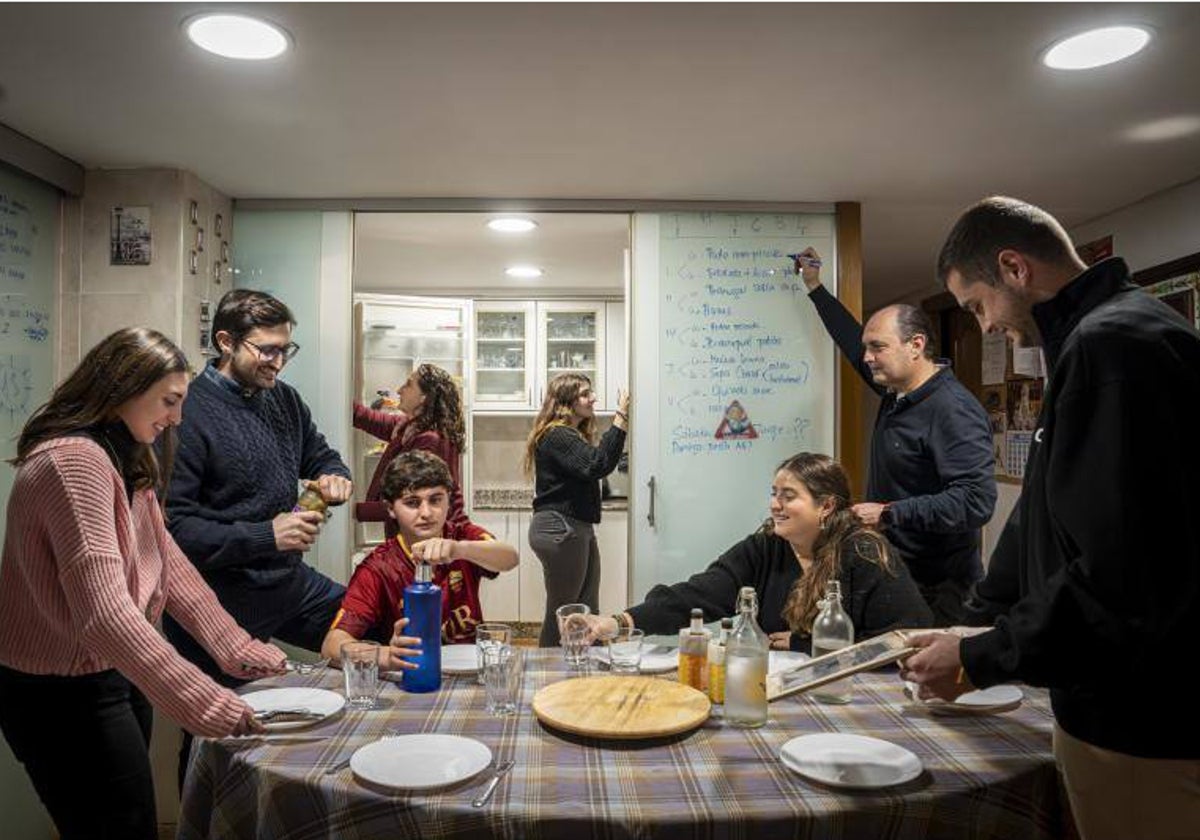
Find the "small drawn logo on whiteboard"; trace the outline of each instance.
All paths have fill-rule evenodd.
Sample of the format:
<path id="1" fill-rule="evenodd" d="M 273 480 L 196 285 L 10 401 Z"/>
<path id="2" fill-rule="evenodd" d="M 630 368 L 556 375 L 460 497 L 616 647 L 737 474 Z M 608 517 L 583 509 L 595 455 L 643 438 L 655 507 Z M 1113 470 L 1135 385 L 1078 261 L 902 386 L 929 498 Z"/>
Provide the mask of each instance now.
<path id="1" fill-rule="evenodd" d="M 735 400 L 729 404 L 725 410 L 723 419 L 715 433 L 716 439 L 754 439 L 759 436 L 752 424 L 746 411 L 739 401 Z"/>

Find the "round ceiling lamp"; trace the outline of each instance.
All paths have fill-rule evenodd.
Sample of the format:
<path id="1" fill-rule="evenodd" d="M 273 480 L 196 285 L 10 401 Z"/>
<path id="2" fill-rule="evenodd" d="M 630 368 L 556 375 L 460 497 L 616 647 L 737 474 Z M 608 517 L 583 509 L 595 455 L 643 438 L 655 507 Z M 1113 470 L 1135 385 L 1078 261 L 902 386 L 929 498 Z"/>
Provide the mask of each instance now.
<path id="1" fill-rule="evenodd" d="M 289 39 L 283 30 L 263 20 L 242 15 L 228 14 L 206 14 L 189 19 L 184 26 L 190 40 L 205 50 L 223 57 L 242 60 L 265 60 L 277 57 L 288 49 Z"/>
<path id="2" fill-rule="evenodd" d="M 1085 70 L 1108 65 L 1130 57 L 1140 51 L 1149 43 L 1151 35 L 1149 30 L 1138 26 L 1113 26 L 1096 29 L 1067 38 L 1056 43 L 1045 54 L 1042 62 L 1051 68 L 1065 70 Z"/>

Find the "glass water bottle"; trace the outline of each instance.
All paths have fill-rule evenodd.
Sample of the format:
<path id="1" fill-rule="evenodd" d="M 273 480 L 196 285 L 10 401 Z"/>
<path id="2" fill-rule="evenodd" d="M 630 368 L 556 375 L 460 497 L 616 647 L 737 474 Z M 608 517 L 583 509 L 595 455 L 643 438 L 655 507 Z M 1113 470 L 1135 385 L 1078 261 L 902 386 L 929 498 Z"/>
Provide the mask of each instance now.
<path id="1" fill-rule="evenodd" d="M 854 643 L 854 627 L 842 604 L 839 580 L 831 580 L 827 582 L 825 598 L 820 602 L 821 610 L 813 625 L 812 634 L 812 654 L 814 658 L 849 646 Z M 819 702 L 830 704 L 845 704 L 851 701 L 848 679 L 843 679 L 814 690 L 813 697 Z"/>
<path id="2" fill-rule="evenodd" d="M 732 726 L 750 728 L 764 726 L 768 718 L 766 687 L 769 640 L 756 621 L 757 599 L 754 587 L 741 587 L 738 598 L 738 616 L 726 646 L 725 691 L 725 722 Z"/>

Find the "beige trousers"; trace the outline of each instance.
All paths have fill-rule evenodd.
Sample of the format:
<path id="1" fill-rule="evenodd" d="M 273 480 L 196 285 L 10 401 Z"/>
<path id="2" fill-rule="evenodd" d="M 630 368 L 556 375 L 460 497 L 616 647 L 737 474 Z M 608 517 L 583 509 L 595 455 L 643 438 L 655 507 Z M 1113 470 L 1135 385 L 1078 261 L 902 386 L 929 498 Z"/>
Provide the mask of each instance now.
<path id="1" fill-rule="evenodd" d="M 1082 840 L 1196 840 L 1200 837 L 1200 760 L 1148 759 L 1103 749 L 1074 738 L 1055 724 L 1053 735 L 1053 750 L 1069 799 L 1075 823 Z M 1192 721 L 1180 725 L 1196 725 Z"/>

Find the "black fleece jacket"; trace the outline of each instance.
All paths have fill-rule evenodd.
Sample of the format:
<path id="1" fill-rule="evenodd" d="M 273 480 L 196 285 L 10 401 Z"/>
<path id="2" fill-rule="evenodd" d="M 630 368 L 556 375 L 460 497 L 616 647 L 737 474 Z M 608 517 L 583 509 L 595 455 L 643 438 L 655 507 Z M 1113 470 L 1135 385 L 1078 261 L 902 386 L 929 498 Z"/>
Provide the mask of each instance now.
<path id="1" fill-rule="evenodd" d="M 1032 312 L 1044 339 L 1049 381 L 1026 467 L 1022 496 L 999 541 L 974 604 L 985 618 L 996 616 L 994 630 L 961 642 L 962 661 L 972 683 L 982 688 L 1014 679 L 1049 688 L 1057 721 L 1071 735 L 1095 746 L 1142 757 L 1200 759 L 1200 728 L 1195 721 L 1195 694 L 1181 689 L 1197 662 L 1192 633 L 1200 624 L 1200 530 L 1190 518 L 1200 507 L 1200 400 L 1200 336 L 1178 313 L 1130 283 L 1126 263 L 1115 257 L 1093 266 Z"/>
<path id="2" fill-rule="evenodd" d="M 758 600 L 758 622 L 766 634 L 789 629 L 782 612 L 792 588 L 802 571 L 790 544 L 776 535 L 753 534 L 731 547 L 705 570 L 678 584 L 654 586 L 643 603 L 628 610 L 636 626 L 652 634 L 671 634 L 688 624 L 691 608 L 702 608 L 706 622 L 735 614 L 738 591 L 744 586 L 754 586 Z M 844 607 L 854 626 L 856 639 L 865 639 L 893 629 L 927 627 L 932 624 L 933 616 L 904 565 L 896 562 L 889 571 L 859 555 L 851 536 L 843 546 L 839 572 Z M 790 648 L 811 653 L 811 634 L 794 632 Z"/>

